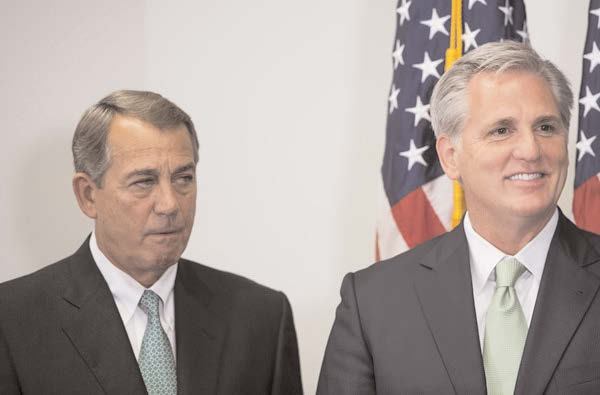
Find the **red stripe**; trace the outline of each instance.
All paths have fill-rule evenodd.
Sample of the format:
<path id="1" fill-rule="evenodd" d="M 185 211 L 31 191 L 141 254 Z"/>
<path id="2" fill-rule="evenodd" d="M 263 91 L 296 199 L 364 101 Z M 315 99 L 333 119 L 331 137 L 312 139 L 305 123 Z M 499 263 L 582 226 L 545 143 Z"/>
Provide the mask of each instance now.
<path id="1" fill-rule="evenodd" d="M 580 227 L 589 231 L 600 234 L 600 181 L 597 176 L 593 176 L 574 190 L 573 211 L 576 224 Z"/>
<path id="2" fill-rule="evenodd" d="M 443 226 L 422 188 L 418 188 L 403 198 L 392 207 L 392 214 L 398 228 L 410 249 L 411 248 L 429 239 L 445 232 L 445 228 Z"/>

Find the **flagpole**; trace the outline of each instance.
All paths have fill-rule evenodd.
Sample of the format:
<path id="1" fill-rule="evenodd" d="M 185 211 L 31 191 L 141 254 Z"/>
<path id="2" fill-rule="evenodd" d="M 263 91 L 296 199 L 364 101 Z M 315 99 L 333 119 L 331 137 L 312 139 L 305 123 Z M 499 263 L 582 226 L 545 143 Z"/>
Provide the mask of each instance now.
<path id="1" fill-rule="evenodd" d="M 450 35 L 450 42 L 449 47 L 446 52 L 445 67 L 445 72 L 451 67 L 453 63 L 461 57 L 462 53 L 462 0 L 452 0 L 451 30 Z M 466 209 L 466 204 L 464 199 L 464 195 L 462 187 L 458 181 L 453 181 L 453 206 L 451 222 L 452 229 L 459 224 Z"/>

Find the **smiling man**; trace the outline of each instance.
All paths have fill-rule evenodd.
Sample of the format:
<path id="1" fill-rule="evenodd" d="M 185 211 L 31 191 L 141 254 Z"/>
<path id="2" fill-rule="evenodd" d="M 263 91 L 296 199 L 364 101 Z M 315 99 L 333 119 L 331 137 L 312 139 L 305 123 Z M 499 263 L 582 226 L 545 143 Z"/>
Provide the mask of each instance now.
<path id="1" fill-rule="evenodd" d="M 85 112 L 76 129 L 72 146 L 76 173 L 73 179 L 73 189 L 81 211 L 95 222 L 94 231 L 74 255 L 30 275 L 0 285 L 0 394 L 23 394 L 302 394 L 296 337 L 290 306 L 285 295 L 235 275 L 219 271 L 181 258 L 189 239 L 194 220 L 196 197 L 196 165 L 198 161 L 198 139 L 191 118 L 174 104 L 156 93 L 136 91 L 118 91 L 106 97 Z"/>
<path id="2" fill-rule="evenodd" d="M 568 164 L 567 137 L 573 95 L 563 74 L 527 45 L 508 41 L 487 44 L 465 55 L 452 66 L 436 85 L 431 98 L 431 119 L 437 138 L 437 154 L 448 177 L 462 183 L 467 207 L 463 221 L 454 230 L 398 256 L 345 277 L 341 291 L 342 298 L 327 347 L 317 390 L 318 395 L 371 394 L 596 394 L 600 392 L 600 237 L 576 228 L 556 207 L 565 182 Z"/>

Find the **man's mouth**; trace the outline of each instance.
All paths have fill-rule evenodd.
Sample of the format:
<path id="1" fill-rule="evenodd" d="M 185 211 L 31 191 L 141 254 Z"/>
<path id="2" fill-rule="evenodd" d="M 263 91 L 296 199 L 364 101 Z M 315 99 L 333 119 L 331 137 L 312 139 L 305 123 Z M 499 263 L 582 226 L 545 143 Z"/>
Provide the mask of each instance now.
<path id="1" fill-rule="evenodd" d="M 151 232 L 151 234 L 158 235 L 170 235 L 175 234 L 181 232 L 182 229 L 175 229 L 171 230 L 167 230 L 163 231 Z"/>
<path id="2" fill-rule="evenodd" d="M 512 175 L 508 177 L 510 180 L 521 180 L 528 181 L 537 179 L 546 176 L 546 174 L 544 173 L 539 172 L 536 172 L 532 173 L 519 173 Z"/>

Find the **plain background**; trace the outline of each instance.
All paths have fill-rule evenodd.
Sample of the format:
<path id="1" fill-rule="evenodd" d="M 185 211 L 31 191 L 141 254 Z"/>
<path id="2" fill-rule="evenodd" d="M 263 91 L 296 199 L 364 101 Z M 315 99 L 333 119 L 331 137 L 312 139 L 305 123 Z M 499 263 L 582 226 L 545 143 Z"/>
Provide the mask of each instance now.
<path id="1" fill-rule="evenodd" d="M 184 256 L 220 269 L 239 273 L 287 294 L 293 307 L 299 343 L 305 393 L 314 393 L 325 345 L 339 299 L 338 290 L 344 273 L 368 266 L 374 259 L 374 237 L 388 93 L 392 73 L 391 53 L 396 21 L 396 0 L 311 0 L 300 2 L 287 0 L 166 2 L 153 0 L 60 1 L 2 0 L 0 18 L 0 107 L 3 131 L 0 147 L 0 282 L 26 274 L 74 252 L 94 225 L 80 211 L 71 191 L 72 164 L 70 145 L 73 131 L 84 109 L 113 90 L 125 88 L 158 91 L 190 113 L 198 129 L 201 146 L 198 174 L 198 200 L 195 227 Z M 578 96 L 589 1 L 526 0 L 532 45 L 566 72 Z M 573 166 L 559 205 L 571 216 Z M 577 117 L 573 118 L 569 147 L 573 165 Z"/>

